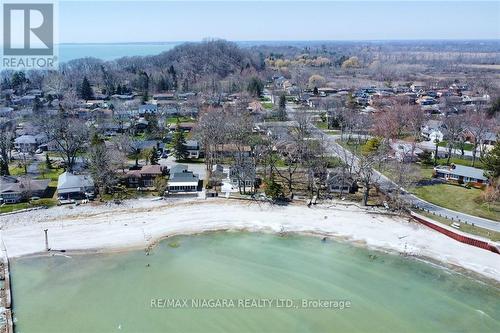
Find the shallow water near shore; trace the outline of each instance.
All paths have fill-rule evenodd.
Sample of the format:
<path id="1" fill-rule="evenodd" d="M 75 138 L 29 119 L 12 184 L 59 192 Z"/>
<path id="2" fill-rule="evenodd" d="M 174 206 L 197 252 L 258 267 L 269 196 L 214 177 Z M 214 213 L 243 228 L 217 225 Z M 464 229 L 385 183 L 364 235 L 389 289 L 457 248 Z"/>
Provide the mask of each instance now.
<path id="1" fill-rule="evenodd" d="M 11 269 L 16 333 L 37 332 L 333 332 L 500 332 L 500 289 L 416 260 L 369 250 L 330 240 L 323 242 L 319 238 L 293 235 L 283 237 L 267 234 L 217 232 L 198 235 L 169 238 L 163 241 L 147 256 L 143 250 L 125 253 L 21 258 L 12 261 Z M 330 308 L 316 308 L 317 303 L 303 300 L 329 300 Z"/>

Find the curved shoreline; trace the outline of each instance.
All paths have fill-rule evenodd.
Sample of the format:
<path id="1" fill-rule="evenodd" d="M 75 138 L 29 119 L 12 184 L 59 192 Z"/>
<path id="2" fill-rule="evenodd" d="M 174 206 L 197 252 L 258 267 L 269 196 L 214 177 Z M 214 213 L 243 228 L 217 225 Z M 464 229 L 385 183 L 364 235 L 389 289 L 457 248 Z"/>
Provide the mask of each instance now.
<path id="1" fill-rule="evenodd" d="M 88 206 L 75 209 L 59 207 L 35 213 L 31 212 L 20 214 L 8 221 L 3 221 L 1 233 L 10 258 L 35 255 L 65 255 L 110 252 L 144 249 L 154 246 L 163 239 L 181 235 L 189 235 L 212 231 L 241 231 L 278 233 L 286 232 L 331 238 L 381 251 L 400 254 L 435 263 L 441 266 L 478 274 L 487 281 L 497 284 L 500 280 L 500 272 L 498 266 L 498 255 L 457 242 L 422 225 L 392 216 L 375 215 L 357 207 L 338 205 L 310 208 L 294 205 L 284 207 L 265 204 L 232 202 L 220 198 L 206 201 L 188 200 L 175 201 L 171 203 L 144 201 L 131 206 L 97 207 Z M 49 246 L 54 252 L 44 252 L 43 228 L 49 229 Z"/>

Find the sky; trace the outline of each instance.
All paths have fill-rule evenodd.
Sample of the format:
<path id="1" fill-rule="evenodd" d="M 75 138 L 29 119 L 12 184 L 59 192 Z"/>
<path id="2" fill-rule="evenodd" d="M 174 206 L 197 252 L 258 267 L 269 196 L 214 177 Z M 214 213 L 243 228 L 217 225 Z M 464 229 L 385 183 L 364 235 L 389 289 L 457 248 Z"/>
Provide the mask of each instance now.
<path id="1" fill-rule="evenodd" d="M 59 6 L 59 43 L 167 42 L 172 41 L 199 41 L 206 38 L 221 38 L 234 41 L 313 40 L 403 40 L 426 39 L 500 39 L 500 1 L 317 1 L 205 1 L 60 1 Z"/>

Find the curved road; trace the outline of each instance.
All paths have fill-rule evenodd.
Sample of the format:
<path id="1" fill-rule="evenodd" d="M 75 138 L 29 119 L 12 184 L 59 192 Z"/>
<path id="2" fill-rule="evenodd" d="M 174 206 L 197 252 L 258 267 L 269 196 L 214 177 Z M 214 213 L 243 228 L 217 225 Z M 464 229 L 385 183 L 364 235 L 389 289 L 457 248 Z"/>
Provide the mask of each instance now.
<path id="1" fill-rule="evenodd" d="M 428 202 L 419 198 L 403 189 L 403 197 L 413 206 L 450 219 L 461 222 L 465 222 L 469 224 L 473 224 L 479 227 L 493 231 L 500 232 L 500 222 L 470 215 L 445 208 Z M 321 139 L 328 143 L 327 148 L 327 152 L 334 156 L 341 158 L 345 162 L 351 161 L 354 163 L 354 167 L 357 167 L 358 158 L 349 151 L 337 143 L 336 140 L 341 136 L 328 135 L 313 125 L 310 125 L 311 134 L 316 137 Z M 386 192 L 390 190 L 401 188 L 394 182 L 376 170 L 374 171 L 378 178 L 378 183 L 381 190 Z M 287 105 L 287 112 L 290 116 L 293 120 L 295 111 L 295 110 Z"/>

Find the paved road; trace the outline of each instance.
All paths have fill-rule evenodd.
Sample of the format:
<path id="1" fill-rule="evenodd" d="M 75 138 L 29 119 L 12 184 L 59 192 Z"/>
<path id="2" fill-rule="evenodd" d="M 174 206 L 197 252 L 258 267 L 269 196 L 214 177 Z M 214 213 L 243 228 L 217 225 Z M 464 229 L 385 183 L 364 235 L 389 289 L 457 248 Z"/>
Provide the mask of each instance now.
<path id="1" fill-rule="evenodd" d="M 429 141 L 424 141 L 417 144 L 417 147 L 424 150 L 435 151 L 435 145 L 433 142 Z M 452 149 L 452 156 L 455 156 L 460 157 L 461 153 L 460 149 Z M 447 154 L 448 152 L 448 148 L 444 147 L 438 147 L 438 151 L 443 154 Z M 464 150 L 464 155 L 470 158 L 472 158 L 472 151 Z"/>
<path id="2" fill-rule="evenodd" d="M 447 218 L 475 225 L 492 231 L 500 232 L 500 222 L 482 218 L 455 211 L 430 203 L 415 196 L 403 189 L 403 196 L 412 206 L 429 211 Z M 318 138 L 322 138 L 327 144 L 327 152 L 342 159 L 346 162 L 352 162 L 355 169 L 358 163 L 358 158 L 335 141 L 341 137 L 338 135 L 330 135 L 326 134 L 315 126 L 311 125 L 310 130 L 312 135 Z M 397 184 L 379 172 L 374 170 L 376 176 L 376 181 L 382 191 L 386 192 L 400 188 Z M 292 107 L 287 107 L 287 112 L 292 120 L 293 120 L 295 111 Z"/>

